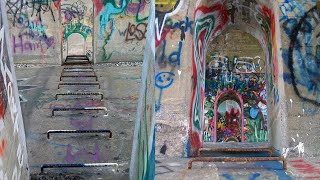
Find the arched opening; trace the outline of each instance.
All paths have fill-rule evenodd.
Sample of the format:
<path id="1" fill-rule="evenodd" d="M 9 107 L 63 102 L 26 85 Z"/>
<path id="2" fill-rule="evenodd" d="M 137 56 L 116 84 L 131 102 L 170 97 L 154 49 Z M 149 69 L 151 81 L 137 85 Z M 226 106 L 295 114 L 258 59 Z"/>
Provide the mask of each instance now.
<path id="1" fill-rule="evenodd" d="M 62 0 L 60 4 L 60 11 L 62 26 L 61 30 L 63 35 L 62 46 L 61 45 L 62 51 L 62 60 L 63 62 L 67 55 L 90 55 L 89 59 L 91 60 L 93 59 L 92 55 L 94 43 L 93 39 L 94 37 L 93 33 L 94 25 L 94 6 L 92 0 Z"/>
<path id="2" fill-rule="evenodd" d="M 205 87 L 205 108 L 204 119 L 205 125 L 203 137 L 204 142 L 230 142 L 230 138 L 235 142 L 268 142 L 268 124 L 267 105 L 266 82 L 266 66 L 264 58 L 264 52 L 258 40 L 251 35 L 238 29 L 231 28 L 227 30 L 210 43 L 208 47 L 206 58 Z"/>
<path id="3" fill-rule="evenodd" d="M 67 40 L 67 55 L 84 55 L 86 52 L 86 46 L 84 37 L 80 34 L 78 33 L 74 33 L 68 36 L 66 42 Z"/>
<path id="4" fill-rule="evenodd" d="M 270 137 L 274 128 L 276 129 L 275 134 L 279 133 L 279 128 L 277 127 L 268 128 L 272 123 L 279 112 L 277 108 L 278 86 L 278 68 L 275 20 L 275 16 L 269 5 L 265 5 L 253 0 L 238 1 L 228 0 L 226 1 L 199 1 L 196 6 L 194 14 L 195 20 L 194 25 L 192 57 L 193 63 L 192 67 L 193 89 L 191 98 L 190 119 L 189 134 L 191 155 L 195 153 L 200 147 L 206 147 L 209 143 L 215 146 L 242 147 L 269 147 L 273 145 L 275 140 L 278 145 L 278 141 Z M 215 113 L 213 107 L 218 93 L 228 90 L 234 90 L 239 93 L 243 101 L 243 107 L 238 103 L 243 110 L 240 112 L 244 117 L 239 132 L 241 132 L 241 141 L 238 139 L 236 143 L 212 143 L 215 142 L 226 142 L 214 136 L 214 132 L 210 134 L 207 129 L 219 129 L 214 126 L 210 128 L 209 124 L 214 125 L 219 120 L 213 118 Z M 227 50 L 215 53 L 209 49 L 215 44 L 217 50 L 221 45 L 214 43 L 220 35 L 229 31 L 237 30 L 241 31 L 255 40 L 262 50 L 260 55 L 238 55 Z M 261 134 L 255 130 L 251 134 L 247 131 L 251 124 L 251 129 L 259 128 Z M 237 110 L 233 112 L 229 111 L 228 113 L 237 114 Z M 206 88 L 212 88 L 211 94 Z M 231 43 L 238 41 L 230 39 Z M 250 50 L 250 46 L 243 46 Z M 216 81 L 217 83 L 210 83 L 210 81 Z M 245 99 L 244 95 L 251 98 Z M 229 98 L 229 100 L 233 100 L 237 102 L 235 99 Z M 274 114 L 269 120 L 270 114 Z M 213 138 L 208 138 L 204 136 L 210 136 Z"/>

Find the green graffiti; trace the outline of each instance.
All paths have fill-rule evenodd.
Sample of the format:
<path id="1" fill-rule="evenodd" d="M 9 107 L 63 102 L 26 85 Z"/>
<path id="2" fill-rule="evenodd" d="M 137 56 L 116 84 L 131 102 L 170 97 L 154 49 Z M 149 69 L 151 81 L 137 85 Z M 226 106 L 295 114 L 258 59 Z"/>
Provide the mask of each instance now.
<path id="1" fill-rule="evenodd" d="M 200 135 L 201 127 L 202 123 L 201 122 L 200 123 L 203 112 L 202 111 L 203 102 L 202 101 L 201 89 L 206 87 L 205 86 L 205 81 L 203 68 L 200 61 L 201 57 L 205 51 L 207 44 L 207 43 L 214 28 L 215 17 L 212 14 L 196 21 L 195 26 L 195 31 L 194 48 L 195 46 L 194 55 L 196 68 L 197 72 L 196 91 L 194 103 L 193 117 L 192 118 L 193 125 L 197 130 Z M 200 51 L 204 51 L 202 53 L 198 51 L 198 46 L 200 34 L 204 29 L 206 32 L 205 36 L 203 41 L 201 42 L 203 46 Z"/>
<path id="2" fill-rule="evenodd" d="M 144 21 L 148 19 L 148 16 L 145 17 L 140 19 L 139 17 L 139 13 L 141 6 L 140 5 L 142 4 L 142 0 L 139 0 L 139 4 L 138 9 L 136 15 L 136 22 L 138 22 L 139 23 Z"/>
<path id="3" fill-rule="evenodd" d="M 92 34 L 92 29 L 88 26 L 85 25 L 80 22 L 76 22 L 78 23 L 71 23 L 66 26 L 64 30 L 64 40 L 68 40 L 67 39 L 70 35 L 74 33 L 78 33 L 83 36 L 84 39 L 86 40 L 88 36 L 91 36 Z"/>
<path id="4" fill-rule="evenodd" d="M 115 15 L 123 13 L 128 3 L 128 0 L 123 0 L 121 6 L 122 7 L 118 7 L 117 2 L 116 4 L 115 0 L 104 0 L 103 3 L 104 7 L 102 11 L 100 13 L 100 36 L 99 34 L 100 39 L 102 39 L 104 32 L 107 28 L 108 25 L 111 21 L 112 25 L 111 28 L 111 32 L 107 34 L 107 36 L 104 42 L 103 51 L 106 53 L 105 47 L 108 43 L 112 34 L 113 34 L 115 28 L 114 27 L 114 19 L 110 17 L 112 16 L 110 15 Z M 109 57 L 110 60 L 111 54 L 108 55 L 104 54 L 102 58 L 102 62 L 103 61 L 109 60 L 105 57 Z"/>

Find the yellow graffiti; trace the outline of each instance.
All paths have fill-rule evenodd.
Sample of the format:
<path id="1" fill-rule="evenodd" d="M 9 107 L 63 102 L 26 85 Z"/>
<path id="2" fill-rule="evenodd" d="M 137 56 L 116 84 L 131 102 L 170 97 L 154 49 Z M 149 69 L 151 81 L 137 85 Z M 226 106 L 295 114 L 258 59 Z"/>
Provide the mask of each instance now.
<path id="1" fill-rule="evenodd" d="M 175 1 L 177 0 L 156 0 L 155 4 L 158 5 L 171 5 L 172 8 L 174 8 L 177 2 Z"/>

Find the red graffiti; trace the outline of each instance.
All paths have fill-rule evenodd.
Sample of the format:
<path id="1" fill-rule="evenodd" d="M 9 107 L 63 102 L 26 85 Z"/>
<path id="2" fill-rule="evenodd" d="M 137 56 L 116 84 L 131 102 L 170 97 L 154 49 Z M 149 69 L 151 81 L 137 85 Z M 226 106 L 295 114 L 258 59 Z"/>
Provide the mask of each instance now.
<path id="1" fill-rule="evenodd" d="M 195 23 L 194 40 L 192 48 L 192 65 L 193 73 L 192 77 L 193 79 L 192 96 L 190 114 L 190 125 L 189 131 L 190 135 L 191 151 L 193 151 L 197 148 L 200 148 L 202 145 L 202 130 L 200 129 L 204 118 L 202 113 L 204 108 L 204 102 L 205 98 L 204 94 L 205 90 L 203 79 L 200 77 L 204 77 L 205 68 L 204 65 L 206 48 L 208 43 L 211 38 L 217 36 L 217 33 L 228 23 L 229 19 L 229 14 L 226 7 L 222 3 L 218 3 L 209 7 L 203 6 L 197 7 L 194 14 Z M 212 23 L 208 26 L 204 26 L 202 21 L 206 19 Z"/>
<path id="2" fill-rule="evenodd" d="M 3 158 L 4 158 L 4 154 L 6 145 L 6 143 L 4 139 L 3 138 L 1 143 L 0 150 L 0 157 Z"/>
<path id="3" fill-rule="evenodd" d="M 298 159 L 300 160 L 293 160 L 289 162 L 294 164 L 291 166 L 293 167 L 298 171 L 301 173 L 306 174 L 316 174 L 320 175 L 320 168 L 318 168 L 309 163 L 306 162 L 302 159 Z M 320 176 L 308 176 L 305 178 L 311 179 L 315 179 L 320 177 Z"/>
<path id="4" fill-rule="evenodd" d="M 271 24 L 271 38 L 272 38 L 270 43 L 272 43 L 272 57 L 273 71 L 273 75 L 274 83 L 277 84 L 278 80 L 278 76 L 279 72 L 278 65 L 277 48 L 277 44 L 276 29 L 276 25 L 275 16 L 271 9 L 265 6 L 263 6 L 262 9 L 263 16 L 267 19 L 269 24 Z"/>
<path id="5" fill-rule="evenodd" d="M 4 119 L 5 111 L 5 105 L 3 101 L 2 92 L 0 95 L 0 121 Z"/>
<path id="6" fill-rule="evenodd" d="M 55 7 L 58 9 L 60 9 L 61 0 L 55 0 L 54 3 Z"/>
<path id="7" fill-rule="evenodd" d="M 170 27 L 168 26 L 164 28 L 161 35 L 160 39 L 158 40 L 159 39 L 155 36 L 156 43 L 155 47 L 158 47 L 163 41 L 166 37 L 169 32 L 170 34 Z"/>
<path id="8" fill-rule="evenodd" d="M 103 6 L 103 0 L 94 0 L 94 4 L 96 8 L 96 15 L 98 15 L 103 8 L 104 4 Z"/>

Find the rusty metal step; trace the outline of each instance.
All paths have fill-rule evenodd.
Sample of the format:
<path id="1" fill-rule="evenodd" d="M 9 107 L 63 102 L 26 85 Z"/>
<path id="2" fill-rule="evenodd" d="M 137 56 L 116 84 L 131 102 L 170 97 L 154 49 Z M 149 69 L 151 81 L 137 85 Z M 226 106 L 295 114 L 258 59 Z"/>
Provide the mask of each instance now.
<path id="1" fill-rule="evenodd" d="M 76 168 L 93 167 L 106 167 L 115 166 L 116 168 L 117 173 L 119 171 L 118 167 L 119 167 L 118 163 L 88 163 L 86 164 L 43 164 L 41 167 L 41 173 L 43 173 L 43 170 L 46 168 Z"/>
<path id="2" fill-rule="evenodd" d="M 57 93 L 56 96 L 56 101 L 58 98 L 58 96 L 81 96 L 90 95 L 99 96 L 100 94 L 102 100 L 103 98 L 103 93 L 97 92 L 69 92 L 67 93 Z"/>
<path id="3" fill-rule="evenodd" d="M 48 131 L 47 132 L 47 139 L 50 139 L 50 134 L 56 134 L 61 133 L 72 134 L 76 133 L 78 134 L 87 133 L 85 134 L 90 133 L 107 133 L 109 134 L 109 138 L 112 138 L 112 132 L 109 130 L 50 130 Z"/>
<path id="4" fill-rule="evenodd" d="M 54 112 L 57 111 L 95 111 L 99 110 L 97 111 L 101 110 L 105 111 L 105 115 L 107 115 L 108 114 L 107 109 L 106 107 L 72 107 L 70 108 L 53 108 L 52 111 L 52 116 L 54 116 Z"/>

